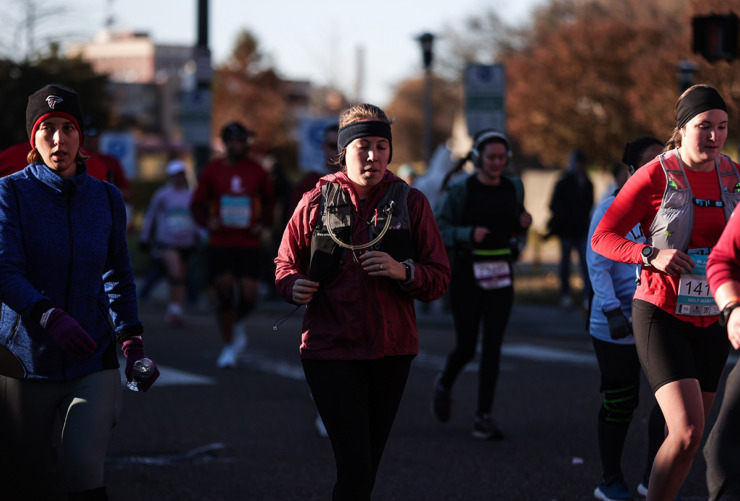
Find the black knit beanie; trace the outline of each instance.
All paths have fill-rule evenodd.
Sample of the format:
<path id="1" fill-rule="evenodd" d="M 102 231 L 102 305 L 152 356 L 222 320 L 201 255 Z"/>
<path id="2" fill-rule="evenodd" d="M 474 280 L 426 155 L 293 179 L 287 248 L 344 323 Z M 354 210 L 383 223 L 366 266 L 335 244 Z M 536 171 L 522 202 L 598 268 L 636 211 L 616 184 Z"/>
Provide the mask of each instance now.
<path id="1" fill-rule="evenodd" d="M 81 127 L 83 120 L 83 115 L 78 96 L 73 90 L 59 85 L 52 84 L 44 87 L 29 96 L 26 112 L 26 128 L 32 147 L 35 147 L 35 134 L 40 122 L 52 116 L 63 116 L 71 120 L 79 131 L 81 143 L 83 139 L 83 131 Z"/>

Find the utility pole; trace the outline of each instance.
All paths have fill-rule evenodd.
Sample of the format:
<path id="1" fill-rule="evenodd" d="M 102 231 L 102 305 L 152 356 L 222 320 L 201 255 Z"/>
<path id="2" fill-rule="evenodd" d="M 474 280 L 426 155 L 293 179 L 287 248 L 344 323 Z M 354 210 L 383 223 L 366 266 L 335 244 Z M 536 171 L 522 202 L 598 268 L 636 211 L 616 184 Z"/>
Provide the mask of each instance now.
<path id="1" fill-rule="evenodd" d="M 426 32 L 417 38 L 420 43 L 422 50 L 423 67 L 425 72 L 424 85 L 424 115 L 423 138 L 423 150 L 424 160 L 427 170 L 429 167 L 432 154 L 432 76 L 433 48 L 434 34 Z"/>
<path id="2" fill-rule="evenodd" d="M 208 41 L 209 4 L 208 0 L 197 0 L 197 41 L 193 51 L 193 56 L 196 68 L 195 75 L 196 84 L 195 89 L 184 93 L 183 112 L 183 129 L 185 139 L 193 146 L 195 167 L 197 174 L 207 164 L 210 158 L 211 128 L 211 87 L 212 75 L 211 56 Z"/>
<path id="3" fill-rule="evenodd" d="M 359 103 L 363 102 L 363 95 L 364 79 L 365 77 L 364 72 L 365 68 L 364 47 L 360 45 L 356 49 L 356 69 L 354 93 L 353 100 L 354 98 L 355 103 Z"/>
<path id="4" fill-rule="evenodd" d="M 31 61 L 35 54 L 34 34 L 34 30 L 36 22 L 35 5 L 33 1 L 29 1 L 26 5 L 26 59 L 25 57 L 27 63 Z"/>

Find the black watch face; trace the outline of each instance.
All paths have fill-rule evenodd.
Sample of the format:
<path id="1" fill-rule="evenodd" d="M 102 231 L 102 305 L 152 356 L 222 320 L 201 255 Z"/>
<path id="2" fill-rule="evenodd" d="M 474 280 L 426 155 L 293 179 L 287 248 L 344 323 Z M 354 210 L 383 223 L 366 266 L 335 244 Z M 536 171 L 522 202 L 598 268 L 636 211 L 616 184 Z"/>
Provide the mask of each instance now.
<path id="1" fill-rule="evenodd" d="M 649 257 L 652 253 L 652 247 L 644 247 L 642 251 L 642 255 L 645 257 Z"/>

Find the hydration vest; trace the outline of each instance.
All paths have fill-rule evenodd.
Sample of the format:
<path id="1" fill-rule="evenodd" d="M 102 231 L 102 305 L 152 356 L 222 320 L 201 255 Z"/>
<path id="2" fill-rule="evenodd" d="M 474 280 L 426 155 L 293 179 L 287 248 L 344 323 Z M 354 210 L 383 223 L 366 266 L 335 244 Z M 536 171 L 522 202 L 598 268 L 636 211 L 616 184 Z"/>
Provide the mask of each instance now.
<path id="1" fill-rule="evenodd" d="M 328 224 L 336 239 L 348 245 L 353 244 L 352 239 L 354 225 L 353 208 L 349 194 L 343 191 L 339 183 L 325 183 L 321 188 L 321 196 L 318 221 L 311 237 L 311 257 L 309 275 L 310 280 L 328 282 L 333 278 L 344 263 L 348 249 L 337 244 L 329 233 Z M 411 237 L 410 222 L 407 200 L 410 187 L 405 183 L 392 181 L 378 202 L 368 228 L 368 243 L 373 240 L 383 231 L 389 213 L 391 218 L 389 228 L 381 240 L 362 251 L 376 250 L 386 252 L 399 262 L 417 258 Z"/>
<path id="2" fill-rule="evenodd" d="M 694 206 L 707 207 L 722 207 L 727 221 L 740 199 L 740 176 L 733 161 L 725 155 L 721 155 L 714 161 L 721 191 L 720 201 L 697 199 L 693 197 L 683 164 L 676 149 L 664 153 L 659 156 L 660 163 L 666 177 L 666 186 L 661 205 L 650 227 L 649 238 L 651 245 L 663 249 L 676 249 L 686 252 L 689 244 L 693 228 L 694 216 Z"/>

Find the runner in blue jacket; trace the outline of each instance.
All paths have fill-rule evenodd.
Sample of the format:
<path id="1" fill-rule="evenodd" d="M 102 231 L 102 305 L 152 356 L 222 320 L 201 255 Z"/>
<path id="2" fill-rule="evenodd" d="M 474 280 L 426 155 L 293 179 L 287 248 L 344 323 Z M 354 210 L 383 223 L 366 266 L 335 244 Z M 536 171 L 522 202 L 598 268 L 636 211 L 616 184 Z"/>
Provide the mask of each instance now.
<path id="1" fill-rule="evenodd" d="M 115 341 L 120 343 L 127 359 L 126 374 L 130 380 L 134 363 L 145 357 L 141 335 L 143 330 L 137 311 L 135 288 L 126 242 L 126 214 L 122 196 L 114 186 L 88 176 L 82 149 L 82 112 L 75 91 L 52 84 L 29 96 L 26 124 L 32 148 L 27 168 L 0 180 L 0 431 L 0 482 L 3 499 L 56 499 L 63 491 L 69 499 L 107 500 L 103 479 L 103 466 L 109 435 L 119 416 L 122 395 Z M 159 375 L 155 365 L 153 375 L 139 387 L 145 392 Z M 55 471 L 64 472 L 59 483 Z"/>

